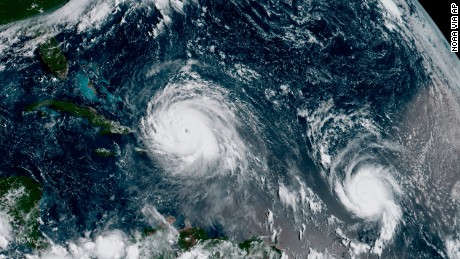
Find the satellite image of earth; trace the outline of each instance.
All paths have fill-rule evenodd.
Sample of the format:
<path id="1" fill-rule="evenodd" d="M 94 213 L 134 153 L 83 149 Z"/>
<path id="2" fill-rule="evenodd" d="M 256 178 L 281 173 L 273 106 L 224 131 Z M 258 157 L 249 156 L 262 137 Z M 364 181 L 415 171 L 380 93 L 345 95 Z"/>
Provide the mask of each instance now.
<path id="1" fill-rule="evenodd" d="M 2 0 L 0 8 L 0 258 L 56 259 L 75 258 L 317 258 L 460 258 L 460 61 L 450 50 L 449 43 L 417 0 L 217 0 L 213 1 L 197 0 Z"/>

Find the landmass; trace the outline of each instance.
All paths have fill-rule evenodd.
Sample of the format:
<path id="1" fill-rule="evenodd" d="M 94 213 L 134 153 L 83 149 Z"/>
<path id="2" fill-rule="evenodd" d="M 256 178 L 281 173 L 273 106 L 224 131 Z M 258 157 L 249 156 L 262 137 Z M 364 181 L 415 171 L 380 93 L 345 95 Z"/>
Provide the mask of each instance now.
<path id="1" fill-rule="evenodd" d="M 46 100 L 44 101 L 38 102 L 30 105 L 26 108 L 26 112 L 37 111 L 43 108 L 47 108 L 58 112 L 62 112 L 70 114 L 73 116 L 87 119 L 90 125 L 100 128 L 99 134 L 128 134 L 132 132 L 130 128 L 122 125 L 118 122 L 110 120 L 99 114 L 94 108 L 88 107 L 81 107 L 72 102 L 68 101 L 60 100 Z"/>
<path id="2" fill-rule="evenodd" d="M 186 228 L 179 230 L 179 237 L 178 244 L 181 251 L 185 252 L 190 250 L 199 244 L 200 248 L 208 251 L 212 254 L 212 258 L 242 257 L 247 258 L 281 258 L 283 252 L 274 246 L 270 246 L 260 238 L 256 237 L 246 240 L 239 244 L 222 237 L 209 237 L 204 229 L 196 227 L 186 227 Z M 227 251 L 220 249 L 225 247 L 228 249 Z"/>
<path id="3" fill-rule="evenodd" d="M 194 227 L 186 227 L 186 228 L 179 230 L 179 238 L 178 243 L 179 247 L 183 250 L 188 250 L 192 247 L 196 245 L 200 240 L 208 240 L 210 239 L 207 234 L 205 230 L 200 228 Z"/>
<path id="4" fill-rule="evenodd" d="M 98 156 L 106 158 L 111 157 L 117 156 L 116 155 L 116 153 L 108 149 L 104 148 L 96 148 L 94 151 Z"/>
<path id="5" fill-rule="evenodd" d="M 34 248 L 39 248 L 45 245 L 43 238 L 39 229 L 39 219 L 40 217 L 39 202 L 42 196 L 42 189 L 40 185 L 29 177 L 21 176 L 13 176 L 5 178 L 0 178 L 0 211 L 6 215 L 9 223 L 11 224 L 13 233 L 14 233 L 15 243 L 22 245 L 24 244 Z"/>
<path id="6" fill-rule="evenodd" d="M 44 43 L 39 46 L 39 53 L 42 60 L 46 65 L 52 74 L 53 73 L 57 77 L 62 80 L 66 79 L 68 72 L 68 62 L 60 48 L 57 40 L 53 37 Z"/>
<path id="7" fill-rule="evenodd" d="M 244 241 L 240 243 L 238 243 L 238 247 L 248 253 L 250 253 L 251 249 L 258 245 L 262 244 L 263 240 L 258 237 L 251 237 L 253 238 Z M 276 253 L 281 255 L 282 253 L 282 251 L 275 246 L 273 245 L 269 247 Z"/>
<path id="8" fill-rule="evenodd" d="M 147 236 L 153 235 L 154 234 L 158 232 L 156 231 L 166 230 L 170 227 L 166 224 L 164 223 L 160 223 L 157 227 L 151 227 L 151 226 L 143 228 L 143 233 L 144 237 Z M 176 220 L 176 218 L 172 216 L 169 216 L 165 218 L 165 221 L 170 225 L 174 224 L 174 223 Z"/>
<path id="9" fill-rule="evenodd" d="M 52 11 L 64 5 L 69 0 L 6 0 L 2 0 L 0 3 L 0 25 L 1 25 L 16 21 L 31 17 L 48 11 Z"/>
<path id="10" fill-rule="evenodd" d="M 179 234 L 177 241 L 177 244 L 180 250 L 178 252 L 183 255 L 193 250 L 197 245 L 199 250 L 205 250 L 211 253 L 213 258 L 228 258 L 231 254 L 233 258 L 237 255 L 247 258 L 281 258 L 283 254 L 282 251 L 274 246 L 270 246 L 259 237 L 254 237 L 239 243 L 234 242 L 225 237 L 210 237 L 206 231 L 199 227 L 193 227 L 187 219 L 184 228 L 178 230 Z M 169 216 L 164 219 L 169 225 L 162 223 L 155 227 L 147 227 L 143 229 L 143 237 L 159 235 L 161 237 L 163 232 L 167 232 L 171 225 L 175 222 L 175 217 Z M 225 248 L 223 250 L 219 248 Z"/>

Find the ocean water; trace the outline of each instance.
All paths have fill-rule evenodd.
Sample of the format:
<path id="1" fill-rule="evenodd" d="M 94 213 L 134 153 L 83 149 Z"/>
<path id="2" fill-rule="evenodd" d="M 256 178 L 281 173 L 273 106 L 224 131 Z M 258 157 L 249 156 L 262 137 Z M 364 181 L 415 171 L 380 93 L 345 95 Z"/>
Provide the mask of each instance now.
<path id="1" fill-rule="evenodd" d="M 8 257 L 29 255 L 33 258 L 144 258 L 164 256 L 188 258 L 207 258 L 218 252 L 225 258 L 252 257 L 238 250 L 235 243 L 259 235 L 267 246 L 274 245 L 289 257 L 329 258 L 378 257 L 456 258 L 459 248 L 457 219 L 459 202 L 458 165 L 459 145 L 458 72 L 459 62 L 446 52 L 444 41 L 417 2 L 379 1 L 228 1 L 175 1 L 72 1 L 54 13 L 0 27 L 1 129 L 1 175 L 29 175 L 43 186 L 44 196 L 40 204 L 40 230 L 50 243 L 47 249 L 35 250 L 12 241 L 1 252 Z M 45 99 L 71 100 L 81 106 L 92 107 L 107 118 L 130 127 L 134 133 L 126 135 L 102 135 L 84 119 L 48 111 L 46 115 L 22 112 L 28 104 Z M 68 80 L 59 81 L 48 72 L 38 58 L 36 46 L 49 36 L 55 36 L 69 62 Z M 230 239 L 215 247 L 208 243 L 200 243 L 190 251 L 180 251 L 176 245 L 178 230 L 189 224 L 204 228 L 211 237 L 224 236 Z M 162 224 L 169 226 L 163 235 L 140 237 L 144 228 Z M 111 158 L 98 157 L 93 151 L 104 147 L 117 155 Z M 173 225 L 165 224 L 168 214 L 177 218 Z M 95 89 L 87 88 L 90 81 Z"/>

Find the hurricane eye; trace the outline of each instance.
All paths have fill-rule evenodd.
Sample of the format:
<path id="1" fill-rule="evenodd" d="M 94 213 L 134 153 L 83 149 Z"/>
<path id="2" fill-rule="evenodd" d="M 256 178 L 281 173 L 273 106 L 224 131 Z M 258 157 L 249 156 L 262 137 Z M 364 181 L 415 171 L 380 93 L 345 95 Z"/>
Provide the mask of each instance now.
<path id="1" fill-rule="evenodd" d="M 237 108 L 244 109 L 244 107 L 238 107 L 226 99 L 226 91 L 218 86 L 214 86 L 207 82 L 186 81 L 169 85 L 164 89 L 159 91 L 152 99 L 147 108 L 147 115 L 141 120 L 141 128 L 143 132 L 144 140 L 154 156 L 162 163 L 167 171 L 180 174 L 193 171 L 193 174 L 210 176 L 229 172 L 244 171 L 246 163 L 246 147 L 236 128 L 240 123 L 234 113 Z"/>
<path id="2" fill-rule="evenodd" d="M 402 212 L 399 204 L 396 198 L 400 193 L 401 189 L 392 176 L 391 170 L 380 165 L 368 164 L 363 165 L 355 165 L 356 168 L 348 168 L 343 179 L 339 180 L 335 183 L 335 190 L 340 200 L 346 209 L 350 211 L 355 217 L 371 222 L 376 222 L 381 226 L 380 235 L 375 242 L 371 252 L 378 254 L 382 254 L 382 247 L 391 240 L 402 217 Z"/>

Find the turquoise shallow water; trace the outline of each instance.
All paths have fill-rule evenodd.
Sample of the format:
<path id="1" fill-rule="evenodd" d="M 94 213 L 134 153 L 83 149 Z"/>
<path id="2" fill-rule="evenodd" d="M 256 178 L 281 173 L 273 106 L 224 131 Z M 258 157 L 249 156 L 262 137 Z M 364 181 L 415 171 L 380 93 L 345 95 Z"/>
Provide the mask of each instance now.
<path id="1" fill-rule="evenodd" d="M 92 101 L 96 101 L 98 100 L 98 96 L 95 88 L 91 84 L 93 83 L 90 83 L 90 79 L 87 77 L 82 73 L 77 73 L 76 77 L 81 94 L 86 98 Z"/>
<path id="2" fill-rule="evenodd" d="M 174 241 L 178 230 L 190 225 L 202 227 L 212 236 L 222 236 L 235 243 L 257 236 L 291 256 L 321 255 L 347 259 L 355 256 L 391 258 L 440 258 L 447 256 L 447 247 L 455 247 L 459 228 L 455 224 L 459 202 L 454 198 L 458 152 L 454 139 L 458 134 L 442 128 L 456 129 L 455 101 L 444 89 L 455 84 L 445 77 L 443 86 L 433 86 L 439 71 L 425 64 L 431 64 L 411 33 L 405 34 L 403 21 L 415 19 L 418 8 L 411 2 L 396 4 L 403 15 L 401 20 L 377 1 L 269 1 L 190 2 L 183 6 L 177 1 L 169 1 L 139 2 L 81 1 L 83 13 L 72 26 L 72 17 L 64 17 L 68 27 L 55 35 L 69 63 L 69 78 L 62 81 L 54 79 L 37 57 L 16 55 L 30 38 L 21 37 L 0 56 L 5 68 L 0 73 L 4 87 L 0 91 L 0 174 L 4 176 L 20 174 L 35 178 L 43 187 L 45 196 L 40 204 L 42 215 L 40 229 L 53 243 L 50 247 L 71 257 L 105 258 L 95 248 L 114 243 L 106 258 L 116 258 L 115 251 L 126 256 L 130 247 L 135 247 L 146 257 L 156 257 L 163 252 L 172 258 L 185 254 Z M 82 107 L 90 107 L 105 117 L 133 129 L 133 133 L 125 135 L 102 135 L 84 119 L 45 108 L 36 113 L 22 112 L 28 104 L 45 99 L 60 99 L 74 102 Z M 245 253 L 225 250 L 235 247 L 227 244 L 217 248 L 199 247 L 190 251 L 210 258 L 209 251 L 243 258 Z M 165 236 L 142 237 L 143 229 L 164 226 L 168 214 L 177 218 Z M 2 253 L 13 258 L 40 253 L 13 241 Z M 108 158 L 98 155 L 96 149 L 112 154 Z M 49 25 L 52 31 L 62 27 Z"/>

